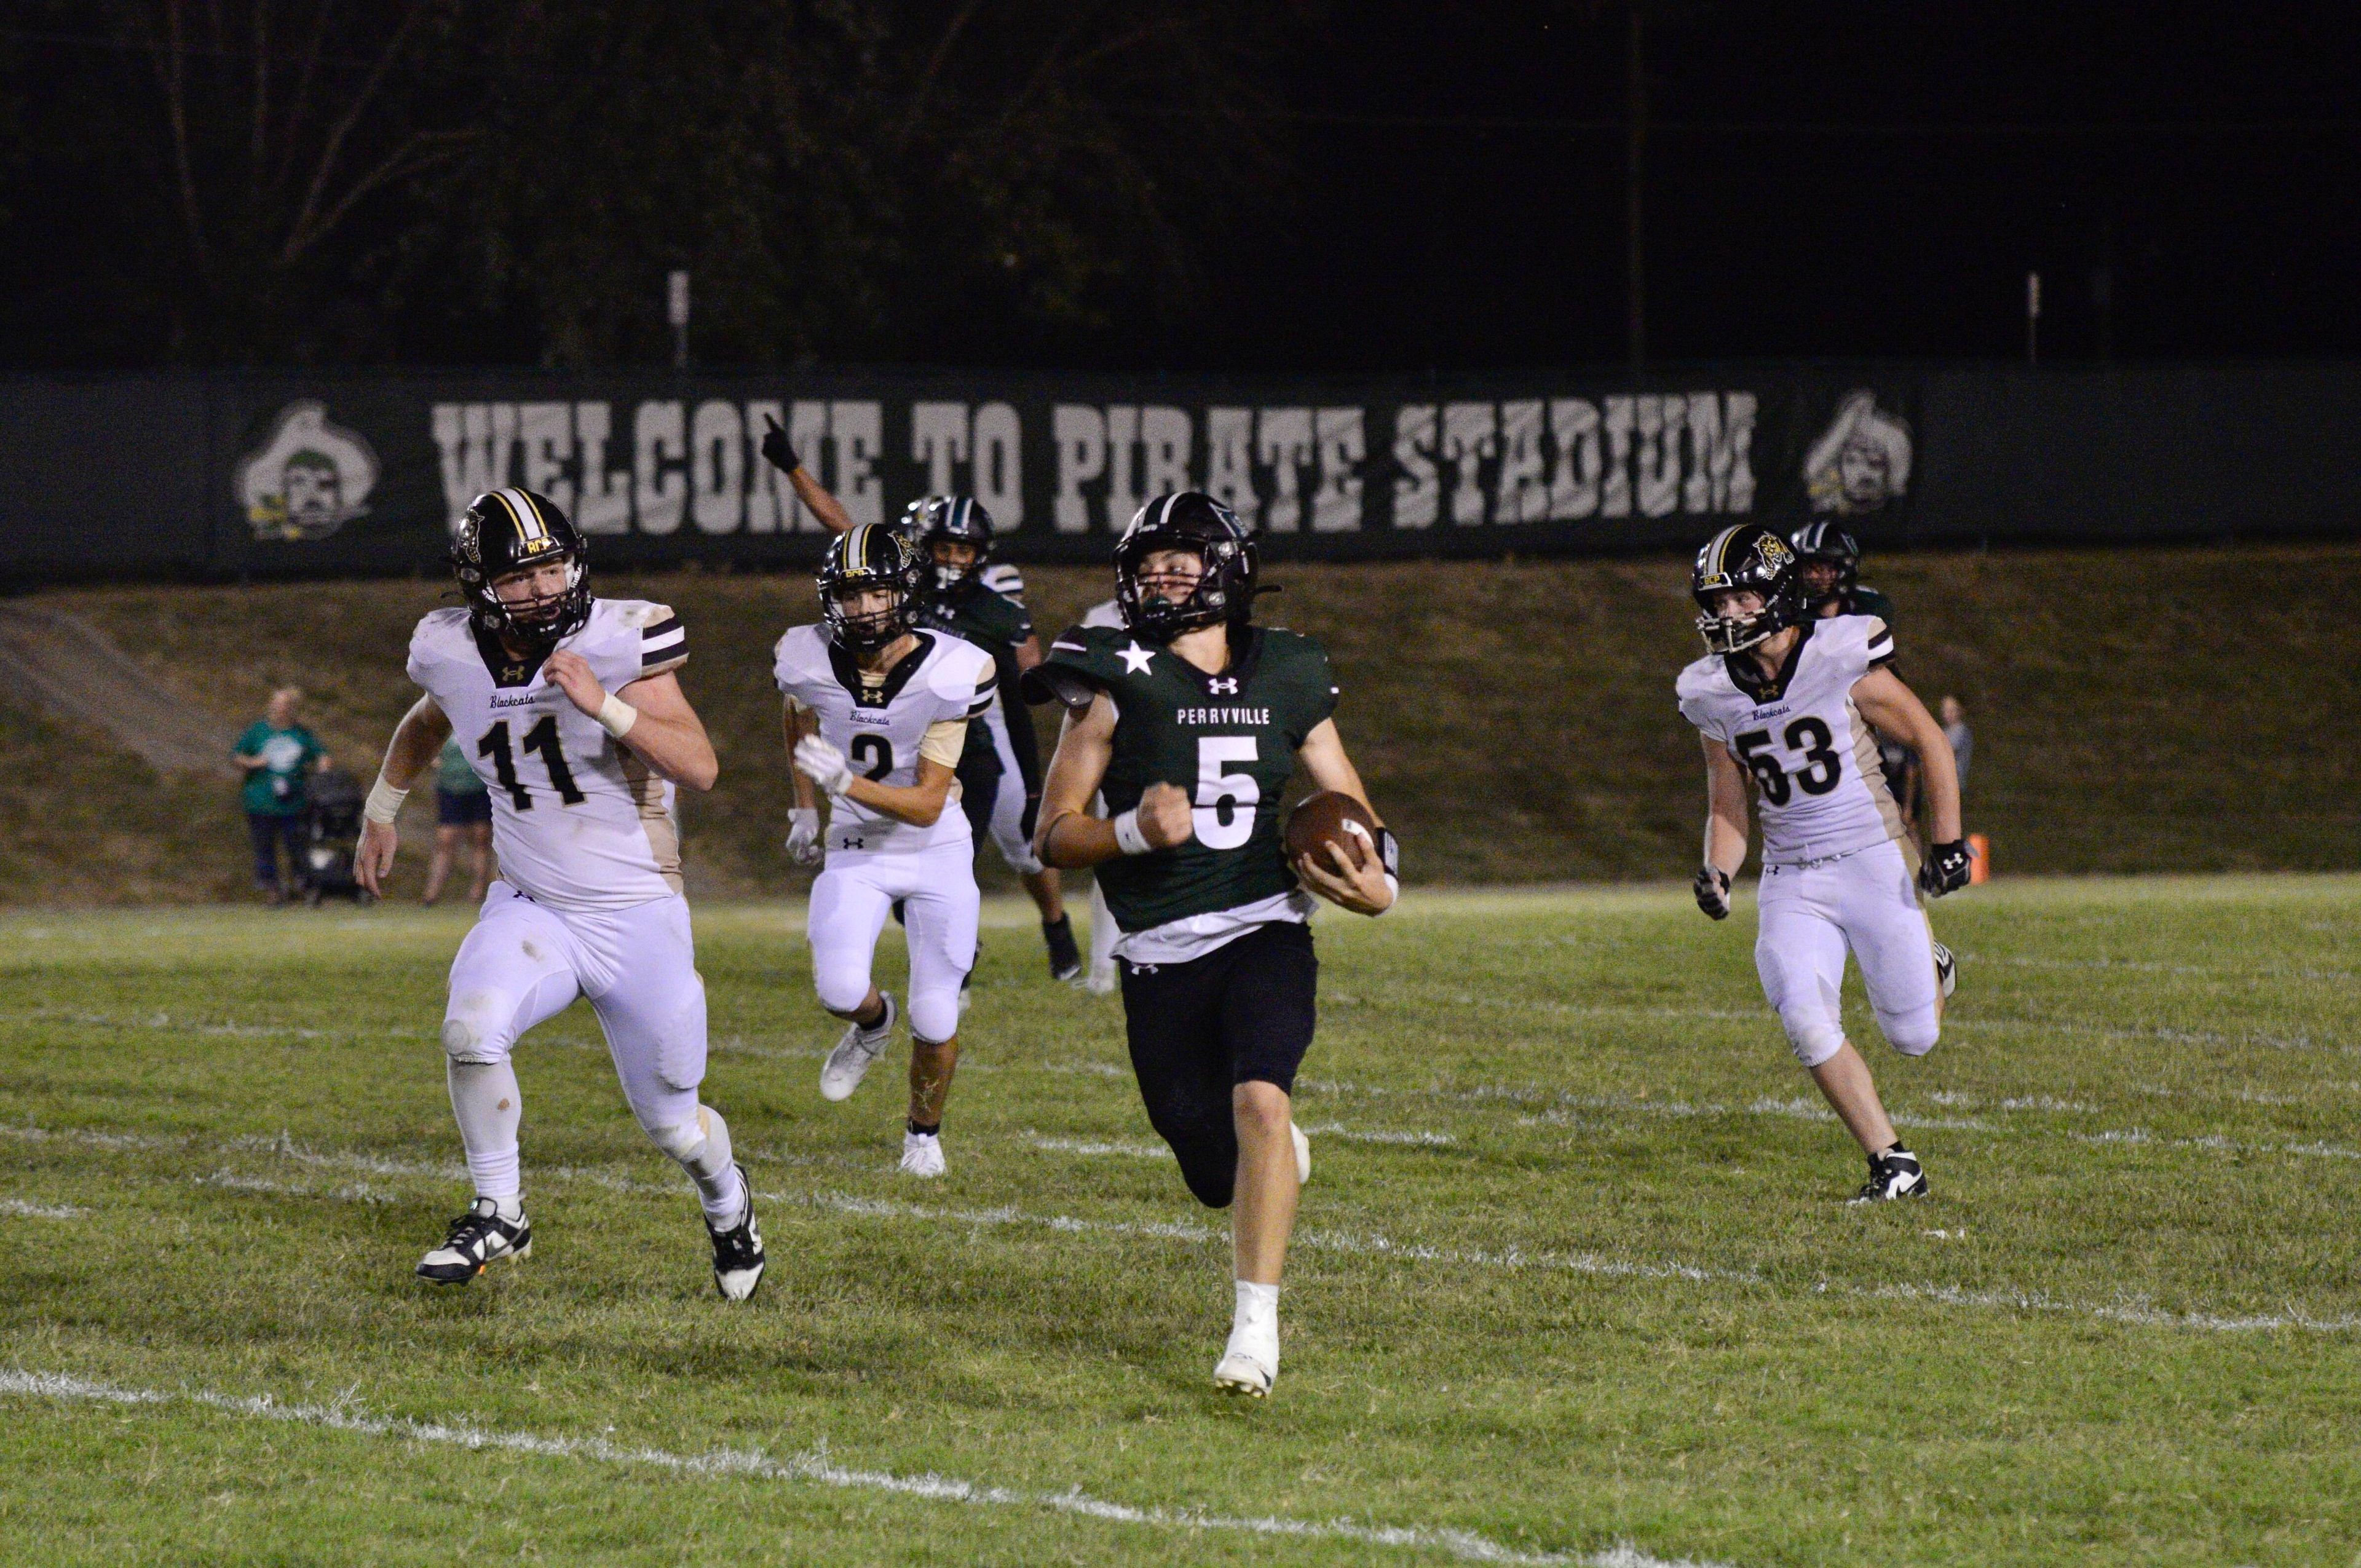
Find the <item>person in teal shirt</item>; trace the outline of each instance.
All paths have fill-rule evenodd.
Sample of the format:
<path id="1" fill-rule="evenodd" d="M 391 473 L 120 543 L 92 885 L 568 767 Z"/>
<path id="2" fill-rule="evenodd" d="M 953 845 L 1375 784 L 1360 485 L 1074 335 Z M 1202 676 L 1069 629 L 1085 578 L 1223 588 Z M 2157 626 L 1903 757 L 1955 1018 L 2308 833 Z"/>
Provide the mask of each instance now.
<path id="1" fill-rule="evenodd" d="M 301 892 L 308 881 L 303 857 L 308 824 L 307 775 L 330 761 L 316 735 L 297 720 L 302 692 L 288 686 L 271 694 L 264 718 L 245 729 L 234 748 L 233 761 L 247 773 L 240 795 L 254 852 L 257 885 L 271 905 L 284 904 L 291 892 Z M 289 865 L 288 883 L 282 885 L 278 864 L 279 848 L 283 842 Z"/>
<path id="2" fill-rule="evenodd" d="M 491 810 L 489 790 L 455 738 L 445 741 L 437 764 L 436 785 L 438 824 L 422 903 L 430 907 L 437 902 L 462 843 L 469 848 L 473 862 L 469 902 L 480 905 L 486 896 L 490 874 Z"/>

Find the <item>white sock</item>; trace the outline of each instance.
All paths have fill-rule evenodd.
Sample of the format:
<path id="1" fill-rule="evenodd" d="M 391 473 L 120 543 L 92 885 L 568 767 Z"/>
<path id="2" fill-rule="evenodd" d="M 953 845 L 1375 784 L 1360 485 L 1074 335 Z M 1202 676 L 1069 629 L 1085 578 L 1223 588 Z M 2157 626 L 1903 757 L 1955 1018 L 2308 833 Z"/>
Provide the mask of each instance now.
<path id="1" fill-rule="evenodd" d="M 1275 1332 L 1280 1286 L 1274 1284 L 1263 1284 L 1237 1278 L 1235 1282 L 1235 1329 L 1243 1332 Z"/>
<path id="2" fill-rule="evenodd" d="M 478 1196 L 493 1200 L 501 1217 L 512 1221 L 521 1215 L 521 1175 L 518 1135 L 522 1115 L 520 1086 L 509 1061 L 483 1064 L 448 1060 L 446 1075 L 450 1097 Z"/>
<path id="3" fill-rule="evenodd" d="M 726 1231 L 742 1221 L 748 1195 L 744 1182 L 735 1166 L 728 1124 L 718 1112 L 701 1103 L 697 1115 L 705 1138 L 697 1157 L 683 1164 L 697 1186 L 700 1202 L 709 1224 Z"/>

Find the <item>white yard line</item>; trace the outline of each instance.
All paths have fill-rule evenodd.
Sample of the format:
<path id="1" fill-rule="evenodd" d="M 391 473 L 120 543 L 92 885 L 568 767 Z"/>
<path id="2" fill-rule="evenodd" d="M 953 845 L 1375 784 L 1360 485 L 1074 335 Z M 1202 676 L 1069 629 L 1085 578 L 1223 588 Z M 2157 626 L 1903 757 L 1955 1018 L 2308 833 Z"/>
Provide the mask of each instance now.
<path id="1" fill-rule="evenodd" d="M 0 1198 L 0 1213 L 17 1217 L 59 1220 L 79 1219 L 90 1213 L 89 1210 L 70 1205 L 56 1205 L 10 1198 Z"/>
<path id="2" fill-rule="evenodd" d="M 886 1493 L 928 1502 L 1039 1509 L 1117 1524 L 1191 1531 L 1213 1531 L 1438 1552 L 1466 1562 L 1597 1568 L 1716 1568 L 1693 1559 L 1664 1560 L 1625 1542 L 1598 1552 L 1527 1552 L 1466 1530 L 1432 1526 L 1389 1526 L 1133 1506 L 1093 1497 L 1077 1488 L 1046 1492 L 984 1485 L 932 1473 L 914 1475 L 847 1467 L 833 1461 L 825 1444 L 777 1459 L 756 1449 L 725 1449 L 687 1454 L 609 1441 L 479 1428 L 467 1420 L 437 1421 L 366 1414 L 350 1405 L 287 1404 L 269 1396 L 239 1397 L 202 1390 L 175 1391 L 131 1388 L 60 1374 L 0 1368 L 0 1395 L 127 1406 L 190 1406 L 248 1419 L 477 1452 L 498 1449 L 536 1457 L 657 1471 L 687 1477 L 745 1478 Z"/>
<path id="3" fill-rule="evenodd" d="M 1293 1245 L 1305 1250 L 1498 1272 L 1565 1272 L 1591 1277 L 1655 1278 L 1782 1290 L 1788 1288 L 1758 1270 L 1539 1249 L 1450 1247 L 1394 1239 L 1379 1232 L 1305 1226 L 1295 1234 Z M 2175 1312 L 2134 1299 L 2088 1303 L 2012 1288 L 1974 1290 L 1956 1286 L 1905 1282 L 1873 1285 L 1822 1278 L 1801 1288 L 1812 1293 L 1861 1299 L 1924 1302 L 1992 1310 L 2070 1314 L 2138 1326 L 2229 1333 L 2289 1329 L 2317 1332 L 2361 1331 L 2361 1314 L 2323 1319 L 2304 1313 L 2243 1314 L 2209 1310 Z M 1112 1221 L 1026 1212 L 1013 1205 L 986 1210 L 946 1208 L 818 1190 L 756 1192 L 761 1202 L 793 1205 L 864 1218 L 909 1219 L 945 1223 L 1038 1228 L 1062 1234 L 1097 1234 L 1205 1245 L 1227 1241 L 1226 1231 L 1190 1221 Z M 319 1168 L 449 1181 L 467 1179 L 463 1167 L 306 1150 L 282 1135 L 279 1139 L 249 1138 L 214 1147 L 269 1153 Z M 685 1184 L 638 1180 L 595 1168 L 535 1168 L 533 1179 L 553 1183 L 577 1182 L 620 1192 L 685 1199 Z M 0 1126 L 5 1135 L 90 1143 L 101 1147 L 190 1146 L 187 1140 L 128 1142 L 120 1135 Z M 2138 1128 L 2117 1134 L 2087 1135 L 2085 1141 L 2138 1144 L 2155 1141 Z M 2290 1145 L 2282 1152 L 2361 1157 L 2361 1152 Z M 2232 1146 L 2205 1140 L 2185 1140 L 2206 1149 Z"/>

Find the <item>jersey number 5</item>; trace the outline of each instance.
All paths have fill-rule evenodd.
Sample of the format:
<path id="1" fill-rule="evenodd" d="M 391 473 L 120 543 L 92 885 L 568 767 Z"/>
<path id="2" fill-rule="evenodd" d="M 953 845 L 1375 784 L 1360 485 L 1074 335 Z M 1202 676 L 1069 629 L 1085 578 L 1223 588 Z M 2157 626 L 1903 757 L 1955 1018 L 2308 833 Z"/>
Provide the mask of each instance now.
<path id="1" fill-rule="evenodd" d="M 1735 749 L 1755 776 L 1765 802 L 1778 806 L 1787 804 L 1791 797 L 1791 783 L 1809 795 L 1825 795 L 1834 788 L 1841 776 L 1841 757 L 1832 747 L 1832 735 L 1825 722 L 1808 715 L 1790 723 L 1781 739 L 1788 750 L 1802 752 L 1807 767 L 1790 776 L 1769 749 L 1773 738 L 1767 729 L 1749 731 L 1735 737 Z"/>
<path id="2" fill-rule="evenodd" d="M 1192 819 L 1195 839 L 1213 850 L 1230 850 L 1245 845 L 1252 835 L 1260 786 L 1251 774 L 1223 772 L 1224 762 L 1252 762 L 1257 757 L 1257 742 L 1253 736 L 1200 737 L 1198 741 L 1199 774 Z"/>
<path id="3" fill-rule="evenodd" d="M 575 783 L 561 745 L 555 714 L 546 714 L 523 736 L 523 750 L 541 752 L 551 783 L 564 806 L 578 805 L 586 798 Z M 491 758 L 500 786 L 509 794 L 516 810 L 531 810 L 533 804 L 531 793 L 520 778 L 511 749 L 509 721 L 497 720 L 478 743 L 478 754 Z"/>

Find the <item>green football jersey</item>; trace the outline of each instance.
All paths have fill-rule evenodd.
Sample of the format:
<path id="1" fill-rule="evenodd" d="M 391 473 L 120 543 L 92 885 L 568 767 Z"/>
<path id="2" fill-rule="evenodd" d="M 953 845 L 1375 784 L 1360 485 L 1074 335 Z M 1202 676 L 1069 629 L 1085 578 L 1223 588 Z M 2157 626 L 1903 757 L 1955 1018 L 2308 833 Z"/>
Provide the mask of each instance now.
<path id="1" fill-rule="evenodd" d="M 1124 932 L 1142 931 L 1186 917 L 1235 908 L 1291 892 L 1298 883 L 1284 858 L 1279 814 L 1282 794 L 1295 769 L 1295 754 L 1312 730 L 1333 714 L 1338 695 L 1327 657 L 1316 641 L 1284 630 L 1252 628 L 1236 633 L 1230 667 L 1210 676 L 1163 646 L 1118 628 L 1078 627 L 1059 636 L 1047 655 L 1051 684 L 1079 683 L 1108 693 L 1117 712 L 1112 756 L 1101 790 L 1111 816 L 1133 809 L 1149 784 L 1167 782 L 1190 793 L 1193 805 L 1194 837 L 1177 848 L 1103 862 L 1096 870 L 1110 910 Z"/>
<path id="2" fill-rule="evenodd" d="M 1891 630 L 1894 624 L 1894 610 L 1891 600 L 1876 588 L 1857 585 L 1848 593 L 1842 613 L 1875 616 L 1884 620 Z"/>
<path id="3" fill-rule="evenodd" d="M 1016 649 L 1035 635 L 1027 610 L 983 585 L 977 576 L 970 576 L 948 593 L 925 595 L 917 608 L 917 620 L 924 627 L 948 631 L 980 647 L 994 656 L 1005 690 L 1016 680 Z"/>

